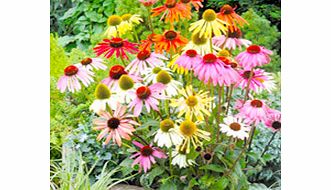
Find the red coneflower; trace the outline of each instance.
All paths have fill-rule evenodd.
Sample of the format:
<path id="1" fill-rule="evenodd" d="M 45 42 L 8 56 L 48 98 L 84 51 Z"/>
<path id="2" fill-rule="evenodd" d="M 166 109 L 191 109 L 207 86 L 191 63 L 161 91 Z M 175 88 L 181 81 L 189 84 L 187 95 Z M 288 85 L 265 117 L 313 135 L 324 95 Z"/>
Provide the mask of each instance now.
<path id="1" fill-rule="evenodd" d="M 104 57 L 109 58 L 116 52 L 116 56 L 117 58 L 122 57 L 120 58 L 128 59 L 126 52 L 133 54 L 137 53 L 138 51 L 139 50 L 135 47 L 137 44 L 129 42 L 127 39 L 123 39 L 118 37 L 114 37 L 111 39 L 105 39 L 100 43 L 93 49 L 95 54 L 98 56 L 104 54 Z"/>

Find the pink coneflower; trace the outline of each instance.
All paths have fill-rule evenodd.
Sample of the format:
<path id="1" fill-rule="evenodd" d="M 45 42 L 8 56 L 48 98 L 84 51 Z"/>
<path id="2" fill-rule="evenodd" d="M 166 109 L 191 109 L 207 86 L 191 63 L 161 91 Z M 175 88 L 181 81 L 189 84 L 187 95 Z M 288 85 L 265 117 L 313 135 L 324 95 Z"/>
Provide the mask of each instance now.
<path id="1" fill-rule="evenodd" d="M 109 77 L 106 78 L 102 80 L 102 83 L 106 84 L 110 90 L 115 91 L 118 89 L 118 82 L 121 76 L 127 74 L 125 75 L 129 75 L 131 79 L 135 82 L 139 82 L 143 79 L 138 76 L 133 74 L 129 74 L 122 65 L 115 65 L 111 67 L 109 71 Z"/>
<path id="2" fill-rule="evenodd" d="M 139 0 L 139 2 L 143 4 L 145 7 L 149 7 L 153 5 L 158 1 L 156 0 Z"/>
<path id="3" fill-rule="evenodd" d="M 242 39 L 242 34 L 239 28 L 235 28 L 235 30 L 231 32 L 230 28 L 228 31 L 228 37 L 224 35 L 218 36 L 213 37 L 212 41 L 214 45 L 220 48 L 226 48 L 230 50 L 235 50 L 237 46 L 240 50 L 242 45 L 243 46 L 247 47 L 252 44 L 252 42 L 248 40 L 244 39 Z"/>
<path id="4" fill-rule="evenodd" d="M 93 128 L 96 130 L 102 130 L 100 134 L 97 136 L 97 140 L 101 140 L 103 137 L 107 137 L 104 143 L 106 146 L 110 141 L 112 138 L 114 143 L 118 144 L 118 146 L 121 146 L 122 142 L 121 138 L 123 138 L 128 140 L 132 139 L 130 137 L 135 130 L 133 125 L 139 125 L 138 123 L 131 119 L 132 115 L 127 114 L 126 111 L 127 110 L 126 106 L 123 106 L 120 104 L 118 102 L 116 108 L 113 114 L 103 111 L 100 112 L 100 117 L 96 119 L 93 121 L 94 125 L 97 125 Z"/>
<path id="5" fill-rule="evenodd" d="M 236 63 L 233 62 L 228 59 L 229 58 L 223 57 L 222 56 L 217 59 L 220 59 L 224 67 L 224 69 L 222 73 L 220 73 L 220 75 L 218 83 L 220 86 L 225 85 L 225 86 L 229 86 L 238 82 L 239 79 L 240 81 L 240 77 L 239 73 L 233 68 L 236 68 Z"/>
<path id="6" fill-rule="evenodd" d="M 99 70 L 99 69 L 104 70 L 108 67 L 107 66 L 103 64 L 103 60 L 99 58 L 85 58 L 81 61 L 81 65 L 85 68 L 90 71 L 91 70 L 94 68 L 94 69 Z"/>
<path id="7" fill-rule="evenodd" d="M 165 89 L 166 87 L 167 86 L 161 83 L 156 83 L 149 86 L 142 86 L 136 89 L 135 98 L 132 102 L 130 102 L 129 106 L 132 110 L 134 107 L 134 115 L 137 116 L 141 113 L 144 102 L 146 107 L 148 113 L 149 113 L 151 108 L 156 111 L 159 111 L 158 107 L 157 107 L 159 103 L 157 99 L 166 99 L 166 96 L 162 93 Z"/>
<path id="8" fill-rule="evenodd" d="M 189 50 L 188 50 L 180 56 L 177 59 L 175 63 L 176 64 L 180 67 L 184 68 L 188 70 L 192 70 L 194 65 L 201 62 L 202 58 L 197 52 L 196 50 L 191 49 Z"/>
<path id="9" fill-rule="evenodd" d="M 91 73 L 81 67 L 77 65 L 69 65 L 71 66 L 67 66 L 64 70 L 64 75 L 60 77 L 60 78 L 57 84 L 57 88 L 63 93 L 67 88 L 71 92 L 79 91 L 81 89 L 80 80 L 83 84 L 83 85 L 87 87 L 90 83 L 94 81 Z"/>
<path id="10" fill-rule="evenodd" d="M 198 76 L 199 80 L 204 81 L 207 85 L 210 81 L 215 87 L 217 84 L 221 85 L 225 85 L 227 86 L 231 84 L 236 82 L 239 78 L 239 74 L 230 66 L 232 65 L 228 65 L 218 58 L 214 54 L 210 53 L 203 56 L 203 58 L 201 62 L 196 64 L 193 68 L 195 77 L 196 76 Z"/>
<path id="11" fill-rule="evenodd" d="M 263 122 L 266 121 L 268 113 L 269 113 L 270 109 L 265 103 L 263 100 L 253 99 L 254 100 L 249 100 L 245 102 L 241 108 L 240 107 L 238 116 L 240 116 L 245 119 L 245 122 L 249 123 L 247 124 L 252 124 L 253 122 L 256 126 L 259 122 Z"/>
<path id="12" fill-rule="evenodd" d="M 132 167 L 137 164 L 139 163 L 139 171 L 140 173 L 143 167 L 145 173 L 150 169 L 152 164 L 156 163 L 154 157 L 159 158 L 167 158 L 167 157 L 162 151 L 162 150 L 156 147 L 153 147 L 152 144 L 148 145 L 145 146 L 140 143 L 136 141 L 132 141 L 132 143 L 136 146 L 140 148 L 140 151 L 132 155 L 130 158 L 133 158 L 138 157 L 133 161 L 132 166 Z"/>
<path id="13" fill-rule="evenodd" d="M 277 110 L 274 110 L 270 109 L 269 113 L 266 120 L 264 124 L 274 132 L 282 130 L 281 129 L 281 112 Z"/>
<path id="14" fill-rule="evenodd" d="M 165 66 L 163 60 L 167 60 L 167 58 L 161 54 L 155 53 L 150 51 L 146 49 L 139 52 L 136 57 L 126 68 L 126 70 L 130 71 L 130 73 L 135 74 L 140 74 L 145 71 L 148 67 L 154 68 L 155 67 L 161 67 Z"/>
<path id="15" fill-rule="evenodd" d="M 137 53 L 138 51 L 139 50 L 135 47 L 137 44 L 129 42 L 128 41 L 127 39 L 123 39 L 118 37 L 114 37 L 111 39 L 105 39 L 94 48 L 94 53 L 98 56 L 104 54 L 104 57 L 109 58 L 116 52 L 116 56 L 117 58 L 122 57 L 120 58 L 128 59 L 128 57 L 126 54 L 126 52 L 133 54 Z"/>
<path id="16" fill-rule="evenodd" d="M 271 60 L 269 56 L 270 55 L 272 55 L 272 51 L 264 48 L 263 46 L 254 45 L 250 45 L 246 50 L 247 51 L 242 52 L 236 56 L 238 57 L 234 58 L 238 61 L 239 65 L 243 67 L 245 70 L 249 70 L 257 66 L 261 66 L 265 64 L 268 64 Z"/>
<path id="17" fill-rule="evenodd" d="M 252 74 L 251 83 L 250 81 L 249 89 L 254 91 L 256 92 L 260 92 L 263 90 L 261 89 L 265 89 L 269 92 L 271 92 L 271 90 L 275 88 L 275 83 L 274 85 L 273 77 L 268 73 L 261 69 L 255 69 Z M 244 89 L 245 88 L 246 88 L 252 71 L 248 70 L 240 70 L 239 72 L 241 77 L 235 87 L 237 87 L 239 86 Z"/>

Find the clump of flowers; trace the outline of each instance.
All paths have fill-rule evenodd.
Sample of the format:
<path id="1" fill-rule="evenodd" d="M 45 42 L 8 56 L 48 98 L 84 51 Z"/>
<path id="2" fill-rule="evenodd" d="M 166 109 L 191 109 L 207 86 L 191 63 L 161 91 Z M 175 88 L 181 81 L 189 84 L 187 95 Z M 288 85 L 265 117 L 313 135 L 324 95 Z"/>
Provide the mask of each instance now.
<path id="1" fill-rule="evenodd" d="M 131 160 L 132 169 L 147 173 L 154 168 L 161 167 L 162 175 L 174 181 L 192 180 L 194 174 L 197 178 L 212 172 L 218 172 L 224 179 L 241 168 L 241 164 L 250 169 L 252 164 L 243 155 L 249 151 L 257 126 L 264 126 L 275 133 L 281 131 L 281 112 L 265 97 L 276 89 L 276 83 L 271 73 L 266 72 L 261 66 L 271 63 L 272 51 L 245 38 L 240 27 L 248 23 L 235 12 L 236 7 L 224 5 L 219 12 L 211 9 L 206 9 L 198 20 L 192 20 L 192 7 L 196 10 L 203 7 L 202 0 L 165 0 L 160 7 L 152 7 L 158 2 L 154 0 L 139 0 L 148 12 L 148 20 L 144 21 L 138 14 L 111 15 L 104 24 L 107 28 L 104 39 L 92 49 L 97 58 L 86 57 L 78 63 L 66 67 L 58 82 L 58 89 L 62 92 L 68 91 L 66 96 L 80 91 L 86 95 L 93 121 L 90 127 L 101 132 L 95 137 L 105 145 L 118 146 L 124 153 L 127 158 Z M 152 20 L 160 16 L 159 22 L 164 22 L 165 31 L 154 30 Z M 138 38 L 133 31 L 135 27 L 143 27 L 148 26 Z M 91 101 L 88 92 L 93 87 L 94 97 Z M 134 42 L 126 36 L 133 36 Z M 244 51 L 238 52 L 245 47 Z M 85 86 L 83 90 L 81 84 Z"/>

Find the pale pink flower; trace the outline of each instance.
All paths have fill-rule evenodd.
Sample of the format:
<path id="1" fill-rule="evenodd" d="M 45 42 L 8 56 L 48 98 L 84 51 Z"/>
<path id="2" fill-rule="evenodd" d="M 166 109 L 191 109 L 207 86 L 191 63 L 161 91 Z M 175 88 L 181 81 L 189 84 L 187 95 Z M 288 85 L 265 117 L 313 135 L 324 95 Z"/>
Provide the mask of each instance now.
<path id="1" fill-rule="evenodd" d="M 266 127 L 270 128 L 273 132 L 280 131 L 281 129 L 281 112 L 277 110 L 270 109 L 269 113 L 265 122 L 264 123 Z"/>
<path id="2" fill-rule="evenodd" d="M 229 49 L 230 50 L 235 50 L 237 46 L 240 50 L 242 46 L 243 46 L 247 47 L 252 44 L 252 42 L 248 40 L 244 39 L 241 38 L 241 33 L 240 29 L 236 29 L 240 31 L 235 31 L 231 32 L 229 29 L 228 36 L 228 37 L 224 35 L 218 36 L 213 37 L 212 42 L 214 45 L 222 49 L 225 48 Z"/>
<path id="3" fill-rule="evenodd" d="M 243 118 L 245 119 L 244 121 L 249 124 L 253 124 L 257 125 L 259 122 L 263 122 L 266 121 L 268 113 L 269 113 L 270 109 L 265 103 L 263 100 L 254 99 L 252 100 L 247 100 L 239 110 L 238 116 Z"/>
<path id="4" fill-rule="evenodd" d="M 142 78 L 136 75 L 128 73 L 123 66 L 119 65 L 115 65 L 111 67 L 109 71 L 109 77 L 106 78 L 102 80 L 102 84 L 103 83 L 108 86 L 108 88 L 112 91 L 117 91 L 119 87 L 118 81 L 122 75 L 126 74 L 130 76 L 134 82 L 138 82 L 142 81 Z"/>
<path id="5" fill-rule="evenodd" d="M 184 68 L 188 70 L 192 70 L 194 65 L 201 62 L 202 58 L 197 52 L 196 50 L 190 49 L 188 50 L 180 56 L 179 56 L 175 62 L 175 64 L 177 64 L 179 68 Z"/>
<path id="6" fill-rule="evenodd" d="M 99 70 L 99 69 L 104 70 L 108 67 L 107 66 L 103 64 L 103 60 L 100 58 L 84 58 L 81 62 L 80 64 L 85 68 L 90 71 L 91 70 L 94 68 L 94 69 Z"/>
<path id="7" fill-rule="evenodd" d="M 132 164 L 132 167 L 137 164 L 139 164 L 139 171 L 140 173 L 143 167 L 145 173 L 150 169 L 151 169 L 152 164 L 155 164 L 156 162 L 154 157 L 162 159 L 163 158 L 167 158 L 167 157 L 162 151 L 162 150 L 156 147 L 153 147 L 152 144 L 148 145 L 145 146 L 140 143 L 136 141 L 132 141 L 132 143 L 136 146 L 140 148 L 140 151 L 132 155 L 130 158 L 134 158 L 136 157 Z"/>
<path id="8" fill-rule="evenodd" d="M 159 101 L 158 103 L 158 99 L 164 99 L 168 98 L 162 93 L 166 87 L 167 86 L 161 83 L 156 83 L 149 86 L 140 86 L 136 91 L 134 94 L 135 95 L 135 99 L 128 105 L 131 109 L 134 109 L 134 115 L 137 116 L 141 113 L 143 106 L 144 103 L 145 105 L 148 113 L 149 113 L 151 108 L 156 111 L 159 111 L 158 107 Z"/>
<path id="9" fill-rule="evenodd" d="M 254 91 L 256 92 L 260 92 L 263 90 L 261 89 L 265 89 L 269 92 L 271 92 L 271 90 L 275 88 L 275 84 L 274 83 L 273 78 L 270 73 L 268 73 L 261 69 L 255 69 L 253 72 L 251 80 L 249 87 L 249 89 Z M 240 75 L 240 79 L 236 85 L 235 87 L 237 87 L 239 86 L 244 89 L 246 88 L 250 77 L 251 71 L 252 70 L 241 70 L 239 71 Z"/>
<path id="10" fill-rule="evenodd" d="M 126 70 L 133 74 L 139 75 L 143 73 L 148 67 L 152 68 L 157 67 L 161 67 L 165 66 L 165 62 L 164 64 L 163 60 L 167 60 L 167 59 L 164 55 L 152 52 L 151 52 L 148 50 L 142 50 L 137 54 L 136 59 L 133 60 L 126 68 Z"/>
<path id="11" fill-rule="evenodd" d="M 60 77 L 60 78 L 57 84 L 57 87 L 62 93 L 67 89 L 71 92 L 79 91 L 81 89 L 81 85 L 79 81 L 80 81 L 84 84 L 83 85 L 87 87 L 90 83 L 94 81 L 92 77 L 92 74 L 88 72 L 84 69 L 81 67 L 77 65 L 69 65 L 71 66 L 67 66 L 64 70 L 64 75 Z"/>
<path id="12" fill-rule="evenodd" d="M 123 138 L 128 140 L 132 139 L 130 137 L 135 130 L 133 125 L 138 125 L 140 124 L 131 119 L 132 115 L 126 113 L 127 108 L 119 103 L 118 102 L 115 111 L 113 111 L 113 113 L 114 114 L 103 111 L 100 112 L 100 117 L 96 119 L 93 121 L 94 125 L 97 125 L 93 128 L 96 130 L 102 130 L 100 134 L 97 136 L 97 140 L 101 140 L 102 138 L 106 137 L 104 144 L 107 145 L 110 141 L 112 138 L 114 143 L 118 144 L 118 146 L 121 146 L 122 142 L 121 138 Z"/>
<path id="13" fill-rule="evenodd" d="M 242 52 L 235 57 L 237 58 L 235 58 L 241 67 L 242 66 L 245 70 L 249 70 L 257 66 L 261 66 L 265 64 L 268 64 L 271 60 L 269 56 L 270 55 L 272 55 L 272 51 L 267 49 L 262 46 L 255 45 L 251 45 L 245 50 L 247 51 Z"/>

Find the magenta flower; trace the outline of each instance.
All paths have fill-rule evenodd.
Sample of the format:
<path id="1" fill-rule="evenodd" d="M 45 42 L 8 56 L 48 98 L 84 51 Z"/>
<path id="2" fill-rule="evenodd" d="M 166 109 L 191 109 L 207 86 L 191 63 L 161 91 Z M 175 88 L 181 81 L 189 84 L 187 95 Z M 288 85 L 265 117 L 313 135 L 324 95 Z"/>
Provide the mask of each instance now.
<path id="1" fill-rule="evenodd" d="M 140 173 L 143 167 L 145 173 L 150 169 L 152 164 L 156 163 L 154 157 L 159 158 L 167 158 L 167 157 L 162 151 L 162 150 L 156 147 L 152 147 L 152 144 L 144 146 L 140 143 L 136 141 L 132 141 L 132 143 L 136 146 L 140 148 L 140 151 L 132 155 L 130 158 L 134 158 L 137 157 L 133 162 L 132 167 L 137 164 L 139 163 L 139 171 Z"/>
<path id="2" fill-rule="evenodd" d="M 269 112 L 269 113 L 265 122 L 264 121 L 265 126 L 266 126 L 272 130 L 273 132 L 280 131 L 281 129 L 281 112 L 277 110 L 270 109 Z"/>
<path id="3" fill-rule="evenodd" d="M 252 100 L 247 100 L 239 110 L 238 116 L 239 116 L 245 119 L 245 122 L 249 123 L 247 124 L 252 124 L 252 123 L 256 125 L 260 122 L 265 122 L 270 111 L 270 109 L 265 103 L 263 100 L 254 99 Z"/>
<path id="4" fill-rule="evenodd" d="M 196 50 L 190 49 L 188 50 L 180 56 L 177 59 L 175 63 L 176 64 L 177 64 L 179 68 L 184 68 L 188 70 L 192 70 L 194 65 L 201 62 L 202 58 L 197 52 Z"/>
<path id="5" fill-rule="evenodd" d="M 87 87 L 90 83 L 94 81 L 92 77 L 92 74 L 86 70 L 82 67 L 78 65 L 69 65 L 71 66 L 67 66 L 64 70 L 64 75 L 60 77 L 60 78 L 57 84 L 57 87 L 62 93 L 67 89 L 71 92 L 79 91 L 81 89 L 81 85 L 79 81 L 80 81 L 84 84 L 83 85 Z"/>
<path id="6" fill-rule="evenodd" d="M 199 80 L 203 81 L 206 84 L 211 83 L 215 86 L 218 84 L 222 86 L 223 85 L 229 86 L 229 85 L 237 82 L 240 78 L 240 77 L 236 70 L 234 70 L 231 66 L 224 63 L 221 59 L 217 58 L 214 54 L 210 53 L 203 56 L 203 58 L 200 62 L 193 66 L 194 74 L 196 76 L 198 76 Z"/>
<path id="7" fill-rule="evenodd" d="M 249 89 L 255 91 L 255 92 L 259 92 L 263 89 L 265 89 L 269 92 L 271 92 L 271 90 L 275 88 L 275 83 L 274 85 L 273 77 L 268 73 L 261 69 L 255 69 L 252 74 L 252 78 L 249 87 Z M 246 88 L 248 83 L 251 72 L 250 70 L 242 70 L 238 72 L 240 73 L 240 79 L 236 85 L 235 87 L 237 87 L 239 86 L 244 89 Z"/>
<path id="8" fill-rule="evenodd" d="M 138 117 L 142 110 L 143 104 L 145 104 L 148 113 L 149 113 L 151 108 L 156 111 L 159 111 L 158 107 L 158 103 L 159 105 L 158 99 L 164 99 L 168 98 L 164 95 L 163 91 L 164 91 L 166 87 L 167 86 L 161 83 L 156 83 L 149 86 L 142 86 L 138 88 L 134 94 L 136 98 L 128 105 L 132 110 L 134 107 L 134 115 Z"/>
<path id="9" fill-rule="evenodd" d="M 114 37 L 111 39 L 105 39 L 100 43 L 93 49 L 95 54 L 98 56 L 104 54 L 104 57 L 109 58 L 116 52 L 116 57 L 118 58 L 120 57 L 124 59 L 128 59 L 128 57 L 126 54 L 126 52 L 133 54 L 137 53 L 138 51 L 139 50 L 135 47 L 137 44 L 129 42 L 128 41 L 127 39 L 117 38 L 119 37 Z"/>
<path id="10" fill-rule="evenodd" d="M 245 70 L 249 70 L 257 66 L 261 66 L 265 64 L 268 64 L 271 60 L 269 56 L 270 55 L 272 55 L 272 51 L 264 48 L 263 46 L 254 45 L 250 45 L 246 50 L 246 51 L 239 53 L 235 59 L 236 59 L 240 66 L 242 66 Z"/>
<path id="11" fill-rule="evenodd" d="M 97 140 L 101 140 L 102 138 L 106 137 L 104 144 L 107 145 L 110 141 L 112 138 L 114 143 L 118 144 L 118 146 L 121 146 L 122 142 L 121 138 L 123 138 L 128 140 L 132 139 L 130 137 L 135 130 L 133 125 L 138 125 L 140 124 L 131 119 L 132 115 L 127 114 L 126 111 L 126 106 L 123 106 L 119 103 L 118 102 L 115 110 L 113 114 L 103 111 L 100 112 L 100 117 L 94 120 L 93 123 L 97 126 L 93 128 L 96 130 L 102 130 L 100 134 L 97 136 Z"/>
<path id="12" fill-rule="evenodd" d="M 111 67 L 109 71 L 109 77 L 106 78 L 102 80 L 102 84 L 103 83 L 108 86 L 109 89 L 113 91 L 117 91 L 119 87 L 118 81 L 122 75 L 129 75 L 131 79 L 135 82 L 139 82 L 142 81 L 142 78 L 133 74 L 129 74 L 125 69 L 123 66 L 119 65 L 115 65 Z"/>
<path id="13" fill-rule="evenodd" d="M 137 54 L 136 59 L 133 60 L 126 68 L 126 70 L 130 71 L 130 73 L 138 75 L 138 74 L 142 74 L 148 67 L 152 68 L 157 67 L 161 67 L 165 66 L 165 62 L 164 64 L 163 60 L 167 60 L 167 58 L 161 54 L 155 53 L 148 50 L 142 50 Z"/>

